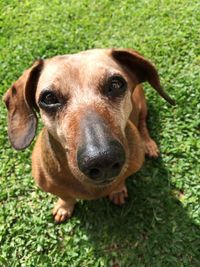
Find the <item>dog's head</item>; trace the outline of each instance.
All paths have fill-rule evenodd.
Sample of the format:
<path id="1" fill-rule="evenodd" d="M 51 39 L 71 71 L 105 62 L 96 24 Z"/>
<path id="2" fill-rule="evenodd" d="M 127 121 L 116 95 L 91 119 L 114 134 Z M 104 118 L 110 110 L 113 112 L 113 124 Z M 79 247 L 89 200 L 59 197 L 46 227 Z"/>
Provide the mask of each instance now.
<path id="1" fill-rule="evenodd" d="M 36 131 L 37 123 L 36 112 L 40 112 L 44 125 L 52 137 L 58 141 L 66 152 L 68 159 L 68 163 L 72 173 L 78 178 L 100 184 L 111 181 L 123 173 L 129 153 L 125 132 L 129 116 L 132 110 L 132 106 L 131 95 L 136 85 L 142 82 L 147 81 L 155 88 L 162 97 L 166 99 L 169 103 L 174 104 L 173 100 L 162 90 L 157 72 L 154 66 L 135 51 L 128 49 L 95 49 L 72 55 L 58 56 L 45 60 L 39 60 L 18 79 L 6 93 L 4 98 L 8 111 L 8 132 L 11 143 L 15 149 L 19 150 L 27 147 L 33 139 Z"/>

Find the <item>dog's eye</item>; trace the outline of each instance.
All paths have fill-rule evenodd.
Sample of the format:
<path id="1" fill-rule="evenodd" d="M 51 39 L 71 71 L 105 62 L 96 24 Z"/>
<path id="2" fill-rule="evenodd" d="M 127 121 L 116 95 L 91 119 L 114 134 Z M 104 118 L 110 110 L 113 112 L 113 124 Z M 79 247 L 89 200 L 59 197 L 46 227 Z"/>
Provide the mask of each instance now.
<path id="1" fill-rule="evenodd" d="M 107 83 L 104 89 L 104 94 L 110 98 L 115 98 L 123 96 L 125 91 L 126 91 L 127 87 L 127 83 L 122 76 L 116 75 L 114 76 L 109 78 Z"/>
<path id="2" fill-rule="evenodd" d="M 58 97 L 52 92 L 48 91 L 47 91 L 43 93 L 42 93 L 39 99 L 39 106 L 44 109 L 49 110 L 55 110 L 61 106 L 62 104 Z"/>

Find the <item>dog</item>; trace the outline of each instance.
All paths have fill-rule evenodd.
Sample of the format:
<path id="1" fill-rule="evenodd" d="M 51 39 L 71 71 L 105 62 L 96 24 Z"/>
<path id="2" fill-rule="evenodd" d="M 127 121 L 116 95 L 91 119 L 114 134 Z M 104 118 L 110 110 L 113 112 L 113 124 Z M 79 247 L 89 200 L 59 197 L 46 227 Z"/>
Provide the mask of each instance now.
<path id="1" fill-rule="evenodd" d="M 32 174 L 40 188 L 59 197 L 53 211 L 54 220 L 59 223 L 71 218 L 77 199 L 83 199 L 90 200 L 108 196 L 112 202 L 118 205 L 122 205 L 128 196 L 127 189 L 125 183 L 126 178 L 139 170 L 144 162 L 145 154 L 151 157 L 157 157 L 159 153 L 157 145 L 150 136 L 146 125 L 147 107 L 143 89 L 141 83 L 146 81 L 168 102 L 174 106 L 175 101 L 169 97 L 161 87 L 158 73 L 153 64 L 133 49 L 113 49 L 93 49 L 74 54 L 61 55 L 48 59 L 36 61 L 8 90 L 4 96 L 4 101 L 8 110 L 8 133 L 12 146 L 17 150 L 24 149 L 29 146 L 35 135 L 37 124 L 37 113 L 40 113 L 44 126 L 37 139 L 32 155 Z"/>

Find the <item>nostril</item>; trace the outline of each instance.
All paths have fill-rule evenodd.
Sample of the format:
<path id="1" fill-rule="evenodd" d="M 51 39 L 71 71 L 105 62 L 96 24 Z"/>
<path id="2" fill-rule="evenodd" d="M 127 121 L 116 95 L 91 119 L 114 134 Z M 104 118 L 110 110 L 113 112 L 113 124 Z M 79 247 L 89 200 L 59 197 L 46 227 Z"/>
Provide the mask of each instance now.
<path id="1" fill-rule="evenodd" d="M 116 163 L 114 163 L 111 168 L 113 169 L 111 170 L 118 170 L 120 167 L 120 163 L 118 162 Z"/>
<path id="2" fill-rule="evenodd" d="M 100 170 L 96 168 L 93 168 L 89 170 L 88 173 L 89 177 L 96 178 L 97 178 L 101 175 L 101 171 Z"/>

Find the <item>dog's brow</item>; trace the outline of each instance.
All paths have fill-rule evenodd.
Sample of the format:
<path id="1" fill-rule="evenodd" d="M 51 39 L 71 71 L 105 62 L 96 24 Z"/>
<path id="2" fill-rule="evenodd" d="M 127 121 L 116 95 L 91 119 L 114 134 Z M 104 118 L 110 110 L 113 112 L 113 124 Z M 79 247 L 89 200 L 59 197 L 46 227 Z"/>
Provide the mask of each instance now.
<path id="1" fill-rule="evenodd" d="M 49 85 L 51 86 L 48 86 L 44 87 L 41 91 L 41 93 L 47 91 L 51 91 L 55 90 L 55 86 Z"/>
<path id="2" fill-rule="evenodd" d="M 52 93 L 59 97 L 63 97 L 62 92 L 61 94 L 60 90 L 56 90 L 55 86 L 51 85 L 46 87 L 45 87 L 40 91 L 39 96 L 39 102 L 41 98 L 45 93 L 48 93 L 46 92 Z"/>
<path id="3" fill-rule="evenodd" d="M 115 76 L 122 76 L 126 81 L 126 77 L 123 77 L 125 76 L 121 73 L 115 70 L 107 70 L 100 76 L 99 80 L 99 84 L 100 86 L 105 85 L 106 82 L 111 78 Z"/>

